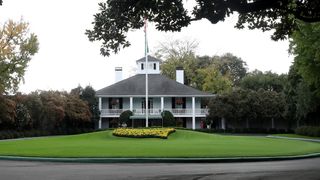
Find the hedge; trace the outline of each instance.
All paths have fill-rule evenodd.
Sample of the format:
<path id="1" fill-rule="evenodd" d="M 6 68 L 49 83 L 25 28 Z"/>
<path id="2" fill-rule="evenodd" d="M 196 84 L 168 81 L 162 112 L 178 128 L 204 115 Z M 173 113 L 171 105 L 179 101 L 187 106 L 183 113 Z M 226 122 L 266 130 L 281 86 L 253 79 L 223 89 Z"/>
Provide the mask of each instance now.
<path id="1" fill-rule="evenodd" d="M 244 133 L 251 134 L 249 133 L 256 134 L 278 134 L 289 133 L 293 133 L 294 131 L 290 129 L 274 129 L 256 128 L 229 128 L 227 129 L 196 129 L 196 131 L 210 133 Z"/>
<path id="2" fill-rule="evenodd" d="M 52 131 L 38 130 L 32 129 L 34 130 L 26 130 L 22 131 L 12 130 L 6 130 L 0 131 L 0 140 L 3 139 L 13 139 L 17 138 L 34 137 L 44 136 L 57 135 L 61 135 L 76 134 L 92 132 L 94 131 L 93 129 L 83 128 L 82 129 L 78 128 L 75 128 L 71 129 L 57 129 Z"/>
<path id="3" fill-rule="evenodd" d="M 320 127 L 312 126 L 302 126 L 297 128 L 296 127 L 295 132 L 296 134 L 301 135 L 316 137 L 320 137 Z"/>

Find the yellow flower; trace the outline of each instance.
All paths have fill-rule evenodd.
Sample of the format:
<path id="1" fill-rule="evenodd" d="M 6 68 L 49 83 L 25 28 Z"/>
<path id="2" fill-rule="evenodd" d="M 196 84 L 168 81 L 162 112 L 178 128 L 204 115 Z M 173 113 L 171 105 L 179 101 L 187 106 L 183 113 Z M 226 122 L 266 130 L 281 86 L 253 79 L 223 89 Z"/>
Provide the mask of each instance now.
<path id="1" fill-rule="evenodd" d="M 122 128 L 118 128 L 114 130 L 113 131 L 113 135 L 117 136 L 128 137 L 140 137 L 138 138 L 153 137 L 164 138 L 166 139 L 171 133 L 175 132 L 175 129 L 173 128 L 156 128 L 140 129 Z"/>

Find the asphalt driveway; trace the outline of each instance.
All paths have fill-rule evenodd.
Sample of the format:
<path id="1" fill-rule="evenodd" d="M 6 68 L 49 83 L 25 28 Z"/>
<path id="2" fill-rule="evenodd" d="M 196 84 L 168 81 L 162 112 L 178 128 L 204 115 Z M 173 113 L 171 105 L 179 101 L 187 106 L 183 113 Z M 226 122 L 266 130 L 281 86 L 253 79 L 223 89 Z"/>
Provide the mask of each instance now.
<path id="1" fill-rule="evenodd" d="M 202 180 L 213 179 L 217 180 L 222 179 L 271 179 L 316 180 L 320 179 L 320 158 L 310 158 L 312 159 L 289 160 L 285 161 L 261 162 L 229 163 L 162 163 L 121 163 L 109 164 L 79 163 L 63 163 L 41 162 L 12 161 L 0 160 L 0 180 L 20 180 L 24 179 L 37 180 L 82 180 L 89 179 L 96 180 L 119 179 L 156 179 L 169 180 L 178 179 L 189 180 L 193 179 Z"/>

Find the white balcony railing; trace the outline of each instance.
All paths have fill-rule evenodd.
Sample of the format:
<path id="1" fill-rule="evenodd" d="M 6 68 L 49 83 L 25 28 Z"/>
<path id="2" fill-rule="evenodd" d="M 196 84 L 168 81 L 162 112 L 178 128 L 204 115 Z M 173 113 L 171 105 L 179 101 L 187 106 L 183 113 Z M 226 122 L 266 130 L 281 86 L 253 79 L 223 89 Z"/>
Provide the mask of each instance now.
<path id="1" fill-rule="evenodd" d="M 104 116 L 119 116 L 122 112 L 126 110 L 127 109 L 102 109 L 101 112 L 101 114 L 99 115 Z"/>
<path id="2" fill-rule="evenodd" d="M 124 111 L 129 110 L 127 109 L 102 109 L 101 112 L 101 117 L 117 117 Z M 173 115 L 176 116 L 192 116 L 192 109 L 163 109 L 172 112 Z M 208 113 L 208 109 L 195 109 L 195 115 L 198 116 L 206 116 Z M 133 111 L 134 115 L 145 115 L 146 111 L 145 109 L 134 109 Z M 159 115 L 161 114 L 161 110 L 159 109 L 150 109 L 148 110 L 150 115 Z"/>
<path id="3" fill-rule="evenodd" d="M 146 109 L 134 109 L 133 112 L 134 115 L 145 115 L 146 113 Z M 161 110 L 159 109 L 148 109 L 149 114 L 152 115 L 159 115 L 161 114 Z"/>

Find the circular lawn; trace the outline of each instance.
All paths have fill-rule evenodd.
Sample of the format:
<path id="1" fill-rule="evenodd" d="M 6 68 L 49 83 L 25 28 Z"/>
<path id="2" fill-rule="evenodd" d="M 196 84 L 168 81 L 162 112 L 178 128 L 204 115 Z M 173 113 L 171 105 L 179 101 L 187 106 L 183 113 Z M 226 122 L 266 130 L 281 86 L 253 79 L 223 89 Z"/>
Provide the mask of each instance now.
<path id="1" fill-rule="evenodd" d="M 172 158 L 217 158 L 240 157 L 265 157 L 301 155 L 315 153 L 320 153 L 320 143 L 308 142 L 294 140 L 280 139 L 276 139 L 264 137 L 246 136 L 238 136 L 211 134 L 204 133 L 187 130 L 177 130 L 166 139 L 152 138 L 135 138 L 119 137 L 113 136 L 111 130 L 97 132 L 77 135 L 45 137 L 26 139 L 0 141 L 0 156 L 14 156 L 37 157 L 94 157 L 109 157 L 148 158 L 156 157 L 161 158 L 165 157 Z"/>

